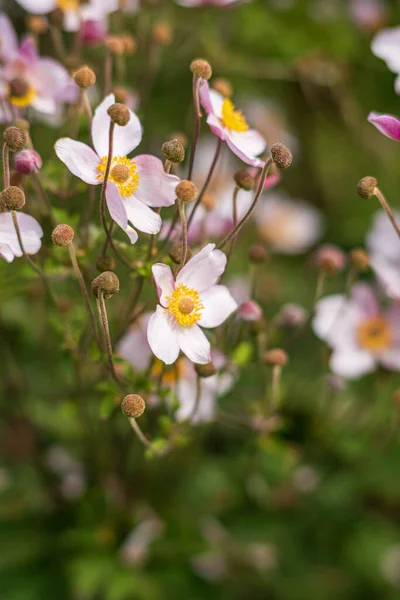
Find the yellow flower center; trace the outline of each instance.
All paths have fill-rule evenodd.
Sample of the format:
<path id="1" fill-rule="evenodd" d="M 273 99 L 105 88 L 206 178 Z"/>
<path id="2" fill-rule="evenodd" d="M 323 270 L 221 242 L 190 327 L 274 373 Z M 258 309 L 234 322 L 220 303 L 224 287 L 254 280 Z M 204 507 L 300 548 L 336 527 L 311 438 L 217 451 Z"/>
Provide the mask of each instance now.
<path id="1" fill-rule="evenodd" d="M 391 334 L 390 327 L 385 318 L 378 316 L 374 316 L 364 320 L 357 326 L 356 336 L 358 344 L 364 349 L 372 352 L 376 352 L 384 350 L 390 347 L 391 341 Z"/>
<path id="2" fill-rule="evenodd" d="M 9 84 L 9 101 L 14 105 L 20 108 L 24 108 L 30 105 L 36 96 L 36 91 L 25 79 L 17 77 L 12 80 Z"/>
<path id="3" fill-rule="evenodd" d="M 172 314 L 180 326 L 186 327 L 191 327 L 199 321 L 201 317 L 201 312 L 204 307 L 200 299 L 198 291 L 183 284 L 179 284 L 172 294 L 172 295 L 166 298 L 169 302 L 167 310 Z"/>
<path id="4" fill-rule="evenodd" d="M 64 11 L 69 11 L 78 10 L 79 6 L 79 0 L 57 0 L 56 3 L 57 7 Z"/>
<path id="5" fill-rule="evenodd" d="M 115 156 L 112 161 L 111 167 L 108 180 L 114 183 L 117 187 L 121 196 L 128 197 L 132 196 L 137 189 L 139 184 L 139 176 L 137 172 L 137 167 L 135 163 L 127 157 Z M 103 157 L 97 167 L 98 174 L 96 178 L 100 181 L 104 180 L 107 164 L 107 157 Z"/>
<path id="6" fill-rule="evenodd" d="M 248 131 L 249 127 L 243 114 L 241 110 L 237 110 L 232 102 L 229 98 L 225 98 L 223 102 L 222 109 L 222 115 L 221 119 L 223 124 L 229 129 L 238 132 L 243 132 Z"/>

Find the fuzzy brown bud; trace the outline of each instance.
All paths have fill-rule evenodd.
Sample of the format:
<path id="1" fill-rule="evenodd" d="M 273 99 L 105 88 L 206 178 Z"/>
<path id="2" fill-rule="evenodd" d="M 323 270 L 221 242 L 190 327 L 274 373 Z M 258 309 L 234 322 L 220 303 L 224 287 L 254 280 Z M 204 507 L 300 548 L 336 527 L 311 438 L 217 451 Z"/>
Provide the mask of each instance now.
<path id="1" fill-rule="evenodd" d="M 252 246 L 251 245 L 248 256 L 249 256 L 249 260 L 255 264 L 262 264 L 267 260 L 268 254 L 266 249 L 260 244 L 256 244 Z"/>
<path id="2" fill-rule="evenodd" d="M 178 139 L 174 139 L 164 143 L 161 150 L 164 157 L 171 162 L 176 164 L 180 163 L 184 160 L 185 156 L 185 149 L 181 143 Z"/>
<path id="3" fill-rule="evenodd" d="M 110 117 L 115 124 L 122 126 L 126 126 L 130 119 L 130 112 L 127 106 L 123 104 L 119 103 L 115 103 L 108 108 L 107 112 Z"/>
<path id="4" fill-rule="evenodd" d="M 23 191 L 19 187 L 13 186 L 8 186 L 2 193 L 2 203 L 7 210 L 20 210 L 25 204 L 25 195 Z"/>
<path id="5" fill-rule="evenodd" d="M 74 238 L 74 231 L 72 227 L 67 224 L 60 224 L 54 229 L 51 237 L 54 244 L 58 246 L 65 246 L 72 242 Z"/>
<path id="6" fill-rule="evenodd" d="M 17 152 L 22 150 L 26 147 L 27 141 L 27 137 L 26 132 L 21 129 L 17 127 L 11 126 L 6 129 L 3 134 L 3 139 L 8 148 L 13 152 Z"/>
<path id="7" fill-rule="evenodd" d="M 105 271 L 98 276 L 93 280 L 91 285 L 92 293 L 98 298 L 101 292 L 106 300 L 110 298 L 115 294 L 119 292 L 119 280 L 117 276 L 113 272 L 109 271 Z"/>
<path id="8" fill-rule="evenodd" d="M 172 30 L 170 25 L 167 22 L 161 21 L 154 25 L 152 32 L 152 36 L 153 42 L 161 46 L 167 46 L 171 44 L 172 40 Z"/>
<path id="9" fill-rule="evenodd" d="M 274 348 L 267 350 L 264 354 L 264 358 L 267 364 L 273 365 L 277 365 L 282 367 L 286 365 L 288 361 L 288 355 L 283 349 L 279 348 Z"/>
<path id="10" fill-rule="evenodd" d="M 212 69 L 210 65 L 206 60 L 202 59 L 196 59 L 191 62 L 190 69 L 194 76 L 198 78 L 202 78 L 207 80 L 211 78 L 212 74 Z"/>
<path id="11" fill-rule="evenodd" d="M 364 199 L 368 199 L 372 197 L 378 184 L 376 178 L 370 176 L 366 176 L 359 181 L 357 187 L 357 193 L 360 197 Z"/>
<path id="12" fill-rule="evenodd" d="M 128 418 L 139 418 L 144 412 L 146 407 L 144 401 L 142 397 L 136 394 L 130 394 L 125 396 L 121 403 L 121 409 L 124 415 Z"/>
<path id="13" fill-rule="evenodd" d="M 210 377 L 216 374 L 217 370 L 213 362 L 210 362 L 206 364 L 196 364 L 194 365 L 196 373 L 200 376 L 198 377 L 206 378 Z"/>
<path id="14" fill-rule="evenodd" d="M 194 200 L 197 196 L 197 189 L 195 185 L 192 181 L 187 180 L 183 180 L 176 186 L 175 190 L 177 198 L 183 202 L 190 202 Z"/>
<path id="15" fill-rule="evenodd" d="M 245 169 L 237 171 L 234 175 L 234 179 L 238 187 L 247 191 L 253 190 L 255 185 L 255 178 Z"/>
<path id="16" fill-rule="evenodd" d="M 233 89 L 231 84 L 227 79 L 223 78 L 218 78 L 214 80 L 213 79 L 212 88 L 226 98 L 230 98 L 233 94 Z"/>
<path id="17" fill-rule="evenodd" d="M 93 86 L 96 82 L 96 76 L 94 71 L 89 67 L 85 65 L 80 68 L 74 73 L 73 77 L 75 82 L 79 87 L 83 89 L 87 89 Z"/>
<path id="18" fill-rule="evenodd" d="M 181 242 L 179 241 L 175 241 L 171 246 L 169 250 L 169 255 L 171 259 L 172 259 L 174 263 L 179 264 L 181 263 L 183 255 L 183 247 Z M 186 261 L 186 262 L 191 258 L 192 254 L 190 248 L 187 248 Z"/>
<path id="19" fill-rule="evenodd" d="M 26 22 L 28 29 L 33 33 L 39 35 L 45 34 L 48 28 L 48 24 L 47 19 L 41 16 L 35 15 L 28 15 Z"/>
<path id="20" fill-rule="evenodd" d="M 111 35 L 106 37 L 105 44 L 106 46 L 111 53 L 117 55 L 123 55 L 125 52 L 125 44 L 123 38 L 120 36 L 115 35 Z"/>
<path id="21" fill-rule="evenodd" d="M 361 272 L 367 271 L 369 267 L 369 257 L 367 253 L 364 249 L 360 248 L 355 248 L 350 251 L 350 258 L 352 266 L 357 270 Z"/>
<path id="22" fill-rule="evenodd" d="M 102 272 L 107 271 L 113 271 L 115 268 L 115 261 L 113 257 L 111 256 L 101 256 L 97 258 L 96 262 L 96 266 L 98 270 L 98 271 Z"/>
<path id="23" fill-rule="evenodd" d="M 277 167 L 281 170 L 283 170 L 290 167 L 293 158 L 292 154 L 288 148 L 284 144 L 280 143 L 275 143 L 271 148 L 271 154 L 274 162 Z"/>

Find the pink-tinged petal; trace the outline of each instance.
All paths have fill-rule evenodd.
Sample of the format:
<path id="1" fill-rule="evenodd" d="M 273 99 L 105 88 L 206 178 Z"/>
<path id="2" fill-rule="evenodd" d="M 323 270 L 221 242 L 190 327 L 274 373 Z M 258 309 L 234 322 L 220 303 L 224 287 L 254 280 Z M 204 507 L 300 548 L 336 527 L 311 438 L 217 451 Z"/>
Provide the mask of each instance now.
<path id="1" fill-rule="evenodd" d="M 27 254 L 35 254 L 40 250 L 43 231 L 39 223 L 31 216 L 24 213 L 17 213 L 17 218 L 20 229 L 24 248 Z M 9 246 L 15 256 L 19 257 L 23 254 L 18 240 L 11 214 L 10 212 L 0 213 L 0 245 L 3 244 Z M 6 254 L 9 256 L 9 250 Z"/>
<path id="2" fill-rule="evenodd" d="M 49 13 L 57 8 L 57 4 L 56 0 L 17 0 L 18 4 L 28 12 L 32 14 L 37 14 L 39 15 Z"/>
<path id="3" fill-rule="evenodd" d="M 215 391 L 204 386 L 205 379 L 202 379 L 202 387 L 197 408 L 194 413 L 196 398 L 196 381 L 194 377 L 193 379 L 182 379 L 178 381 L 177 388 L 177 395 L 180 406 L 175 414 L 175 418 L 180 422 L 187 420 L 190 416 L 190 422 L 193 424 L 213 421 L 215 416 L 216 396 Z M 208 384 L 210 379 L 216 380 L 218 378 L 214 376 L 206 379 Z M 214 385 L 215 388 L 215 380 Z"/>
<path id="4" fill-rule="evenodd" d="M 249 322 L 253 322 L 261 319 L 263 313 L 261 308 L 255 301 L 249 300 L 244 302 L 239 306 L 238 315 L 242 320 Z"/>
<path id="5" fill-rule="evenodd" d="M 386 369 L 396 371 L 400 371 L 400 347 L 396 348 L 392 348 L 380 354 L 378 360 Z"/>
<path id="6" fill-rule="evenodd" d="M 11 263 L 14 259 L 14 254 L 10 246 L 6 244 L 0 243 L 0 256 L 5 259 L 8 263 Z"/>
<path id="7" fill-rule="evenodd" d="M 223 96 L 214 90 L 210 88 L 209 83 L 205 80 L 200 80 L 199 94 L 200 102 L 208 115 L 214 115 L 218 118 L 221 118 L 222 114 L 222 108 L 224 100 Z"/>
<path id="8" fill-rule="evenodd" d="M 383 59 L 386 63 L 388 68 L 395 73 L 400 73 L 400 27 L 394 27 L 392 28 L 387 28 L 382 30 L 377 33 L 372 42 L 371 47 L 372 53 L 379 58 Z"/>
<path id="9" fill-rule="evenodd" d="M 63 23 L 65 31 L 72 32 L 78 31 L 80 27 L 80 20 L 81 22 L 79 11 L 71 9 L 73 10 L 65 10 L 64 13 L 64 23 Z"/>
<path id="10" fill-rule="evenodd" d="M 353 340 L 355 328 L 363 316 L 354 302 L 350 301 L 342 294 L 328 296 L 323 298 L 316 303 L 315 312 L 315 316 L 312 322 L 312 327 L 316 335 L 327 343 L 332 347 L 340 346 L 342 347 Z"/>
<path id="11" fill-rule="evenodd" d="M 98 173 L 97 168 L 99 162 L 99 158 L 93 150 L 87 145 L 81 142 L 76 141 L 69 138 L 60 138 L 55 145 L 55 151 L 58 157 L 68 168 L 73 174 L 89 184 L 94 185 L 101 183 L 97 178 Z"/>
<path id="12" fill-rule="evenodd" d="M 362 314 L 366 317 L 370 317 L 375 316 L 380 314 L 380 308 L 379 303 L 374 292 L 370 286 L 366 284 L 362 283 L 358 283 L 353 286 L 351 293 L 351 298 L 355 303 Z"/>
<path id="13" fill-rule="evenodd" d="M 68 72 L 59 62 L 51 58 L 40 58 L 31 66 L 29 73 L 30 81 L 37 91 L 38 94 L 46 98 L 49 97 L 54 99 L 58 98 L 67 85 L 73 83 L 73 81 Z"/>
<path id="14" fill-rule="evenodd" d="M 392 345 L 400 347 L 400 302 L 396 302 L 386 311 L 385 316 L 389 322 L 391 333 Z"/>
<path id="15" fill-rule="evenodd" d="M 180 180 L 176 176 L 165 173 L 162 161 L 156 157 L 151 155 L 139 155 L 134 158 L 134 163 L 138 166 L 139 184 L 134 196 L 147 205 L 155 207 L 161 207 L 172 206 L 175 202 L 176 198 L 175 189 Z"/>
<path id="16" fill-rule="evenodd" d="M 368 117 L 368 121 L 374 125 L 378 130 L 386 136 L 396 141 L 400 141 L 400 120 L 394 116 L 385 114 L 380 114 L 375 112 L 371 112 Z"/>
<path id="17" fill-rule="evenodd" d="M 352 344 L 349 344 L 333 350 L 330 362 L 330 367 L 333 373 L 347 379 L 355 379 L 372 372 L 376 369 L 376 361 L 373 355 L 367 351 L 363 350 Z"/>
<path id="18" fill-rule="evenodd" d="M 202 311 L 199 323 L 201 327 L 211 328 L 219 326 L 221 324 L 237 309 L 238 305 L 232 297 L 227 287 L 220 285 L 213 285 L 213 286 L 201 294 L 200 298 L 204 308 Z"/>
<path id="19" fill-rule="evenodd" d="M 171 296 L 173 292 L 175 287 L 174 278 L 170 267 L 162 263 L 158 263 L 154 265 L 153 264 L 152 269 L 153 277 L 159 299 L 162 306 L 167 307 L 168 303 L 167 297 Z"/>
<path id="20" fill-rule="evenodd" d="M 109 94 L 97 108 L 93 119 L 92 128 L 93 146 L 100 157 L 108 156 L 109 148 L 109 136 L 110 118 L 107 113 L 108 108 L 115 103 L 115 98 L 113 94 Z M 130 119 L 127 125 L 123 127 L 115 124 L 113 140 L 113 152 L 114 156 L 125 156 L 138 146 L 142 138 L 142 132 L 140 122 L 137 116 L 130 110 Z"/>
<path id="21" fill-rule="evenodd" d="M 198 325 L 186 328 L 180 327 L 177 331 L 179 345 L 182 352 L 193 362 L 199 364 L 207 364 L 211 359 L 210 351 L 211 349 L 210 343 L 205 335 Z"/>
<path id="22" fill-rule="evenodd" d="M 14 57 L 18 54 L 18 39 L 15 31 L 11 21 L 5 14 L 0 14 L 0 54 L 6 61 Z"/>
<path id="23" fill-rule="evenodd" d="M 151 317 L 148 325 L 147 334 L 148 341 L 154 355 L 166 364 L 172 364 L 177 360 L 179 353 L 180 347 L 179 347 L 177 330 L 173 323 L 169 318 L 169 313 L 162 307 L 158 305 L 155 312 Z"/>
<path id="24" fill-rule="evenodd" d="M 128 217 L 127 212 L 121 197 L 117 188 L 112 182 L 108 182 L 107 186 L 106 195 L 107 206 L 112 218 L 122 229 L 128 236 L 132 244 L 135 244 L 138 239 L 138 234 L 128 223 Z"/>
<path id="25" fill-rule="evenodd" d="M 162 223 L 160 215 L 152 210 L 134 196 L 129 198 L 122 197 L 121 199 L 126 211 L 128 221 L 136 228 L 144 233 L 155 234 L 160 231 Z"/>
<path id="26" fill-rule="evenodd" d="M 25 36 L 22 40 L 19 49 L 20 55 L 25 61 L 33 63 L 38 59 L 37 47 L 34 40 L 31 36 Z"/>
<path id="27" fill-rule="evenodd" d="M 213 133 L 218 137 L 223 140 L 226 141 L 226 132 L 227 130 L 222 126 L 221 122 L 218 117 L 217 117 L 212 113 L 211 112 L 208 116 L 206 121 L 210 128 L 212 132 Z"/>
<path id="28" fill-rule="evenodd" d="M 219 250 L 215 250 L 215 244 L 207 244 L 199 253 L 192 257 L 179 273 L 176 280 L 177 284 L 182 283 L 186 285 L 190 288 L 194 288 L 201 293 L 204 292 L 214 285 L 225 269 L 227 259 L 225 254 Z"/>
<path id="29" fill-rule="evenodd" d="M 43 113 L 41 114 L 50 116 L 56 114 L 57 110 L 57 103 L 55 99 L 49 97 L 45 97 L 37 95 L 32 102 L 31 106 L 39 113 Z"/>
<path id="30" fill-rule="evenodd" d="M 138 319 L 138 320 L 121 339 L 116 348 L 117 353 L 123 358 L 129 362 L 135 370 L 144 370 L 149 366 L 152 353 L 147 340 L 147 327 L 152 313 L 147 313 Z"/>
<path id="31" fill-rule="evenodd" d="M 391 261 L 384 257 L 379 255 L 370 259 L 370 264 L 377 278 L 380 285 L 389 298 L 400 299 L 400 267 L 398 262 Z"/>
<path id="32" fill-rule="evenodd" d="M 264 164 L 262 160 L 256 157 L 265 150 L 267 144 L 263 137 L 255 129 L 250 129 L 244 132 L 237 132 L 229 130 L 226 136 L 226 142 L 233 152 L 246 163 L 255 166 L 261 166 Z"/>

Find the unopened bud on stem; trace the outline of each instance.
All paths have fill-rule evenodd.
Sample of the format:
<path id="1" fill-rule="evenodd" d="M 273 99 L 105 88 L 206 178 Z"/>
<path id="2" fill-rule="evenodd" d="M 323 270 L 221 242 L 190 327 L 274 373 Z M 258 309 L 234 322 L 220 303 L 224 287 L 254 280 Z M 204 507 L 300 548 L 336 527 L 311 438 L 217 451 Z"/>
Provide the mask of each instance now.
<path id="1" fill-rule="evenodd" d="M 139 418 L 144 412 L 146 407 L 144 401 L 142 397 L 136 394 L 130 394 L 125 396 L 121 403 L 121 409 L 124 415 L 128 418 Z"/>
<path id="2" fill-rule="evenodd" d="M 52 236 L 52 240 L 54 244 L 61 247 L 66 246 L 73 241 L 74 237 L 74 231 L 72 227 L 67 224 L 59 224 L 53 231 Z"/>
<path id="3" fill-rule="evenodd" d="M 283 349 L 279 348 L 272 348 L 274 349 L 267 350 L 264 354 L 264 358 L 266 363 L 273 366 L 277 365 L 282 367 L 286 365 L 288 361 L 288 355 Z"/>
<path id="4" fill-rule="evenodd" d="M 192 181 L 188 180 L 182 180 L 175 188 L 176 195 L 178 199 L 185 203 L 193 201 L 197 196 L 197 189 L 195 185 Z"/>
<path id="5" fill-rule="evenodd" d="M 253 190 L 255 186 L 255 179 L 250 173 L 250 172 L 245 169 L 237 171 L 234 175 L 234 179 L 238 187 L 244 190 L 249 191 Z"/>
<path id="6" fill-rule="evenodd" d="M 83 66 L 74 73 L 73 77 L 75 82 L 79 87 L 83 89 L 87 89 L 93 86 L 96 82 L 96 77 L 95 73 L 92 69 L 87 66 Z"/>
<path id="7" fill-rule="evenodd" d="M 213 362 L 210 362 L 206 364 L 196 364 L 194 365 L 196 373 L 200 376 L 198 377 L 206 378 L 210 377 L 216 374 L 217 370 Z"/>
<path id="8" fill-rule="evenodd" d="M 162 147 L 162 153 L 165 158 L 171 162 L 176 164 L 180 163 L 184 160 L 185 156 L 185 151 L 183 146 L 178 139 L 174 139 L 164 143 Z"/>
<path id="9" fill-rule="evenodd" d="M 198 78 L 202 78 L 207 80 L 211 78 L 212 74 L 212 69 L 210 65 L 206 60 L 202 59 L 197 59 L 193 61 L 190 66 L 190 69 L 194 76 Z"/>
<path id="10" fill-rule="evenodd" d="M 10 151 L 15 152 L 23 150 L 26 146 L 27 142 L 27 137 L 26 132 L 19 128 L 11 126 L 6 129 L 3 134 L 3 139 Z"/>
<path id="11" fill-rule="evenodd" d="M 8 186 L 2 193 L 2 203 L 7 210 L 18 210 L 22 209 L 25 204 L 25 195 L 23 191 L 19 187 L 13 186 Z"/>
<path id="12" fill-rule="evenodd" d="M 107 112 L 113 122 L 120 126 L 126 126 L 130 120 L 130 112 L 127 106 L 123 104 L 119 103 L 115 103 L 108 108 Z"/>
<path id="13" fill-rule="evenodd" d="M 378 185 L 376 178 L 369 176 L 363 178 L 358 182 L 357 189 L 357 193 L 361 198 L 365 199 L 369 199 L 374 195 L 376 186 Z"/>
<path id="14" fill-rule="evenodd" d="M 284 144 L 280 143 L 275 143 L 271 148 L 271 154 L 274 162 L 277 167 L 281 170 L 283 170 L 290 167 L 293 158 L 292 154 L 288 148 Z"/>
<path id="15" fill-rule="evenodd" d="M 113 295 L 119 292 L 119 280 L 117 276 L 113 272 L 109 271 L 105 271 L 93 280 L 91 286 L 92 292 L 98 299 L 102 293 L 105 299 L 110 299 Z"/>

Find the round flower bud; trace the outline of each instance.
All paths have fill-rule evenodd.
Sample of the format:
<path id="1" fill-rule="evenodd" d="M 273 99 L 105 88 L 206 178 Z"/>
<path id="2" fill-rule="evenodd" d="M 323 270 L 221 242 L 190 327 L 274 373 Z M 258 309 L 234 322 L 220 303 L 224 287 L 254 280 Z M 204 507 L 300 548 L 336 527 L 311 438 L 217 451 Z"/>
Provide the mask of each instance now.
<path id="1" fill-rule="evenodd" d="M 256 264 L 262 264 L 267 260 L 268 254 L 266 249 L 260 244 L 256 244 L 252 246 L 251 247 L 249 251 L 249 260 L 252 262 Z"/>
<path id="2" fill-rule="evenodd" d="M 6 129 L 3 134 L 3 139 L 8 148 L 13 152 L 17 152 L 22 150 L 26 147 L 27 141 L 27 137 L 26 132 L 19 128 L 13 126 Z"/>
<path id="3" fill-rule="evenodd" d="M 53 230 L 52 235 L 52 240 L 55 245 L 60 246 L 65 246 L 72 242 L 74 238 L 74 231 L 72 227 L 67 224 L 60 224 Z"/>
<path id="4" fill-rule="evenodd" d="M 255 183 L 255 178 L 245 169 L 237 171 L 234 175 L 234 179 L 238 187 L 247 191 L 253 190 Z"/>
<path id="5" fill-rule="evenodd" d="M 16 154 L 14 159 L 16 172 L 20 174 L 25 175 L 31 174 L 36 172 L 40 169 L 42 165 L 42 161 L 40 155 L 36 151 L 28 149 L 24 149 Z"/>
<path id="6" fill-rule="evenodd" d="M 350 258 L 352 266 L 357 270 L 361 272 L 367 271 L 369 267 L 369 257 L 367 253 L 364 249 L 360 248 L 353 248 L 350 253 Z"/>
<path id="7" fill-rule="evenodd" d="M 2 193 L 2 202 L 7 210 L 20 210 L 25 204 L 25 195 L 23 191 L 19 187 L 13 186 L 8 186 Z"/>
<path id="8" fill-rule="evenodd" d="M 125 396 L 121 403 L 121 409 L 124 415 L 128 418 L 139 418 L 144 412 L 146 407 L 144 401 L 142 397 L 136 394 L 130 394 Z"/>
<path id="9" fill-rule="evenodd" d="M 210 377 L 216 374 L 217 370 L 213 362 L 210 362 L 206 364 L 195 364 L 194 366 L 196 373 L 200 376 L 198 377 L 206 378 Z"/>
<path id="10" fill-rule="evenodd" d="M 279 348 L 272 348 L 274 349 L 267 350 L 264 354 L 264 358 L 265 362 L 273 366 L 277 365 L 282 367 L 286 365 L 288 361 L 288 355 L 283 349 Z"/>
<path id="11" fill-rule="evenodd" d="M 137 46 L 136 40 L 135 39 L 132 35 L 128 34 L 124 34 L 121 39 L 124 45 L 124 49 L 127 54 L 134 54 L 136 50 Z"/>
<path id="12" fill-rule="evenodd" d="M 212 69 L 210 65 L 206 60 L 202 59 L 197 59 L 193 61 L 190 66 L 190 69 L 194 76 L 198 78 L 202 78 L 207 80 L 211 78 L 212 74 Z"/>
<path id="13" fill-rule="evenodd" d="M 317 251 L 315 257 L 316 266 L 326 273 L 330 275 L 335 274 L 343 270 L 346 262 L 346 258 L 345 253 L 336 246 L 327 244 L 320 247 Z"/>
<path id="14" fill-rule="evenodd" d="M 110 298 L 115 294 L 119 292 L 119 280 L 117 276 L 113 272 L 109 271 L 105 271 L 98 276 L 93 280 L 91 285 L 92 293 L 98 298 L 101 292 L 106 300 Z"/>
<path id="15" fill-rule="evenodd" d="M 152 32 L 152 36 L 153 42 L 161 46 L 167 46 L 171 44 L 172 40 L 172 30 L 170 25 L 166 22 L 159 22 L 154 25 Z"/>
<path id="16" fill-rule="evenodd" d="M 130 112 L 128 108 L 123 104 L 119 103 L 115 103 L 108 108 L 107 112 L 113 122 L 121 126 L 125 126 L 130 120 Z"/>
<path id="17" fill-rule="evenodd" d="M 294 303 L 288 303 L 283 305 L 280 311 L 274 320 L 277 325 L 284 327 L 295 328 L 303 326 L 306 322 L 308 317 L 308 313 L 305 308 L 298 304 Z"/>
<path id="18" fill-rule="evenodd" d="M 113 271 L 115 268 L 115 261 L 113 257 L 111 256 L 101 256 L 97 258 L 96 262 L 96 266 L 98 270 L 98 271 L 102 272 L 107 271 Z"/>
<path id="19" fill-rule="evenodd" d="M 171 246 L 169 250 L 169 255 L 171 259 L 172 259 L 174 263 L 179 264 L 181 263 L 183 254 L 183 247 L 181 242 L 179 241 L 175 241 Z M 187 249 L 186 262 L 191 258 L 192 254 L 192 253 L 189 247 Z"/>
<path id="20" fill-rule="evenodd" d="M 287 168 L 291 165 L 293 157 L 290 151 L 284 144 L 280 143 L 275 143 L 271 148 L 271 154 L 274 162 L 277 167 L 281 170 L 283 170 Z"/>
<path id="21" fill-rule="evenodd" d="M 83 89 L 87 89 L 93 86 L 96 82 L 96 76 L 94 71 L 89 67 L 85 65 L 80 68 L 74 73 L 73 77 L 75 82 L 79 87 Z"/>
<path id="22" fill-rule="evenodd" d="M 364 199 L 368 199 L 372 197 L 378 184 L 376 178 L 369 176 L 363 178 L 358 182 L 357 189 L 357 193 L 360 197 Z"/>
<path id="23" fill-rule="evenodd" d="M 162 146 L 162 153 L 165 158 L 171 162 L 176 164 L 180 163 L 184 160 L 185 156 L 185 149 L 181 143 L 178 139 L 174 139 L 164 143 Z"/>
<path id="24" fill-rule="evenodd" d="M 233 89 L 231 84 L 227 79 L 223 78 L 218 78 L 214 80 L 212 84 L 212 88 L 226 98 L 230 98 L 233 94 Z"/>
<path id="25" fill-rule="evenodd" d="M 243 301 L 239 306 L 238 313 L 239 318 L 240 318 L 244 321 L 248 322 L 252 322 L 259 321 L 262 317 L 262 310 L 260 306 L 255 302 L 251 300 Z"/>
<path id="26" fill-rule="evenodd" d="M 82 40 L 83 44 L 90 45 L 94 45 L 98 44 L 103 43 L 107 34 L 106 24 L 102 21 L 91 19 L 82 21 L 80 29 L 80 36 Z"/>
<path id="27" fill-rule="evenodd" d="M 183 180 L 176 186 L 175 191 L 177 198 L 183 202 L 190 202 L 194 200 L 197 196 L 197 189 L 195 185 L 192 181 L 187 180 Z"/>
<path id="28" fill-rule="evenodd" d="M 45 34 L 48 28 L 48 24 L 47 19 L 41 16 L 35 15 L 28 15 L 26 22 L 28 29 L 33 33 L 39 35 Z"/>
<path id="29" fill-rule="evenodd" d="M 123 55 L 125 52 L 125 44 L 122 38 L 122 37 L 115 35 L 111 35 L 106 37 L 105 44 L 106 46 L 111 53 L 117 55 Z"/>

